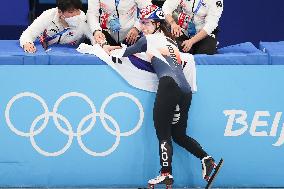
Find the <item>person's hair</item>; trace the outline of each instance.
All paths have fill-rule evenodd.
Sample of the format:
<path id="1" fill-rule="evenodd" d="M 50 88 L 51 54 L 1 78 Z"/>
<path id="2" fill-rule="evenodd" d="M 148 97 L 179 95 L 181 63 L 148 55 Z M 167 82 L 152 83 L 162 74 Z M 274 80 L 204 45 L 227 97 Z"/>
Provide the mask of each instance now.
<path id="1" fill-rule="evenodd" d="M 79 9 L 81 10 L 82 8 L 82 4 L 81 0 L 56 0 L 57 5 L 58 9 L 62 11 L 63 12 L 70 10 Z"/>
<path id="2" fill-rule="evenodd" d="M 160 29 L 164 34 L 167 37 L 173 40 L 176 44 L 179 49 L 180 49 L 184 48 L 182 46 L 182 44 L 184 40 L 180 39 L 182 38 L 176 37 L 171 33 L 171 28 L 170 28 L 171 26 L 164 20 L 160 20 L 160 21 L 156 21 L 157 24 L 159 22 L 160 24 Z"/>
<path id="3" fill-rule="evenodd" d="M 171 38 L 173 40 L 175 40 L 175 38 L 172 34 L 170 30 L 170 26 L 167 24 L 165 20 L 158 20 L 160 21 L 155 21 L 156 23 L 160 23 L 160 26 L 159 27 L 161 31 L 166 35 L 164 36 Z"/>

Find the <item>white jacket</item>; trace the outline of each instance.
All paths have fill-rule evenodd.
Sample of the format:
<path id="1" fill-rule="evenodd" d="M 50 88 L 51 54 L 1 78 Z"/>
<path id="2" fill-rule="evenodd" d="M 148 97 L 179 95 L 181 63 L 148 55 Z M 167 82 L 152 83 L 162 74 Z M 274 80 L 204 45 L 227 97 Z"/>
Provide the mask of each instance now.
<path id="1" fill-rule="evenodd" d="M 64 44 L 69 44 L 76 45 L 80 43 L 84 37 L 85 37 L 89 38 L 92 42 L 93 44 L 92 38 L 93 38 L 90 30 L 87 23 L 86 22 L 86 17 L 85 13 L 81 11 L 81 20 L 82 20 L 79 26 L 79 27 L 74 28 L 70 28 L 60 36 L 61 35 L 55 35 L 61 32 L 65 29 L 63 25 L 59 21 L 58 8 L 53 8 L 43 12 L 22 34 L 20 38 L 20 46 L 22 47 L 28 42 L 33 42 L 40 36 L 45 32 L 46 33 L 48 37 L 50 37 L 54 36 L 54 39 L 50 40 L 47 45 L 50 45 L 55 43 Z"/>
<path id="2" fill-rule="evenodd" d="M 184 13 L 190 16 L 191 19 L 194 14 L 194 20 L 193 20 L 196 27 L 197 32 L 198 32 L 202 29 L 204 29 L 209 36 L 216 28 L 217 28 L 219 20 L 222 14 L 223 10 L 223 0 L 166 0 L 162 8 L 166 16 L 167 14 L 172 15 L 173 11 L 180 5 Z M 199 4 L 201 5 L 196 14 L 192 13 L 197 9 Z"/>
<path id="3" fill-rule="evenodd" d="M 88 6 L 87 17 L 88 23 L 93 34 L 94 30 L 102 30 L 101 26 L 105 23 L 108 28 L 108 22 L 112 19 L 118 17 L 121 27 L 120 31 L 115 33 L 110 32 L 111 36 L 117 41 L 123 41 L 126 37 L 127 33 L 129 32 L 132 27 L 136 27 L 140 32 L 140 26 L 138 16 L 137 7 L 140 9 L 144 8 L 149 5 L 151 5 L 151 0 L 120 0 L 118 7 L 115 6 L 115 0 L 88 0 Z M 100 15 L 99 11 L 100 7 L 103 13 Z"/>

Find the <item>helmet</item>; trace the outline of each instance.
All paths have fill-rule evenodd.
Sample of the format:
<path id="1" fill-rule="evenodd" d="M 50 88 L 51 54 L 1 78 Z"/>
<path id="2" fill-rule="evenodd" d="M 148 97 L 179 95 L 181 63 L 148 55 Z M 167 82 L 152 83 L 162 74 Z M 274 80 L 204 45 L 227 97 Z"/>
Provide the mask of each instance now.
<path id="1" fill-rule="evenodd" d="M 163 12 L 161 8 L 155 5 L 150 5 L 140 10 L 140 19 L 147 19 L 160 20 L 164 20 L 165 18 L 164 12 Z"/>

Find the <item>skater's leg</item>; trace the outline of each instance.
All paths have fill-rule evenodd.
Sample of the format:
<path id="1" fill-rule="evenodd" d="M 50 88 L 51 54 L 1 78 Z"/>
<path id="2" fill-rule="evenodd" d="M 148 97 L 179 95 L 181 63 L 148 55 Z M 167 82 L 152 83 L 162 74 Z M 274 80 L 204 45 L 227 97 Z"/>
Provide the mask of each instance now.
<path id="1" fill-rule="evenodd" d="M 179 88 L 175 81 L 170 77 L 166 76 L 159 79 L 159 83 L 156 97 L 154 105 L 153 113 L 154 125 L 156 130 L 156 134 L 159 141 L 159 149 L 161 169 L 161 173 L 155 178 L 148 181 L 150 188 L 157 184 L 166 184 L 167 186 L 171 186 L 173 182 L 172 169 L 171 162 L 172 164 L 172 158 L 173 150 L 172 152 L 171 131 L 171 124 L 174 111 L 180 97 L 177 89 Z"/>
<path id="2" fill-rule="evenodd" d="M 205 157 L 208 156 L 206 152 L 202 149 L 201 145 L 194 139 L 186 134 L 187 125 L 188 113 L 191 103 L 192 95 L 191 91 L 190 93 L 183 93 L 182 97 L 179 103 L 179 110 L 180 110 L 179 114 L 180 114 L 178 122 L 172 125 L 172 137 L 174 141 L 175 142 L 182 147 L 201 160 Z"/>
<path id="3" fill-rule="evenodd" d="M 189 137 L 186 133 L 188 114 L 189 109 L 191 104 L 192 94 L 190 93 L 186 94 L 184 92 L 180 102 L 179 103 L 180 116 L 178 122 L 173 122 L 172 131 L 172 135 L 174 142 L 181 146 L 198 158 L 201 160 L 202 166 L 202 175 L 204 179 L 208 180 L 210 177 L 210 175 L 213 170 L 216 166 L 214 159 L 205 152 L 201 146 L 196 140 L 191 137 Z"/>
<path id="4" fill-rule="evenodd" d="M 171 135 L 172 137 L 171 129 L 172 125 L 171 124 L 173 116 L 174 110 L 180 98 L 179 88 L 175 81 L 170 77 L 168 76 L 160 78 L 156 97 L 154 105 L 153 115 L 156 132 L 159 142 L 159 149 L 161 169 L 161 173 L 171 173 L 172 171 L 171 162 L 172 164 L 172 148 Z"/>

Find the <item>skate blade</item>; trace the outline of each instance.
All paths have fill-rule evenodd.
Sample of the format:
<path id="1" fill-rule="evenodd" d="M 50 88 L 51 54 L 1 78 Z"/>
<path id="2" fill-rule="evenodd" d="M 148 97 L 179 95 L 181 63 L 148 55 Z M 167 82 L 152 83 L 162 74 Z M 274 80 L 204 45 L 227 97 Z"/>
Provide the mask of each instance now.
<path id="1" fill-rule="evenodd" d="M 164 182 L 166 183 L 153 184 L 149 184 L 148 182 L 148 187 L 146 188 L 150 189 L 153 189 L 157 186 L 165 185 L 165 188 L 168 189 L 172 189 L 173 187 L 174 180 L 173 179 L 169 181 Z"/>
<path id="2" fill-rule="evenodd" d="M 148 189 L 155 189 L 155 186 L 158 185 L 164 185 L 162 184 L 158 184 L 154 185 L 148 185 Z M 168 189 L 173 189 L 172 185 L 165 185 L 165 188 Z M 138 189 L 140 189 L 139 187 Z"/>
<path id="3" fill-rule="evenodd" d="M 220 170 L 221 166 L 222 167 L 224 161 L 225 160 L 221 159 L 218 164 L 214 171 L 213 175 L 212 175 L 207 184 L 205 188 L 208 189 L 210 189 L 212 185 L 214 180 L 218 174 Z"/>

